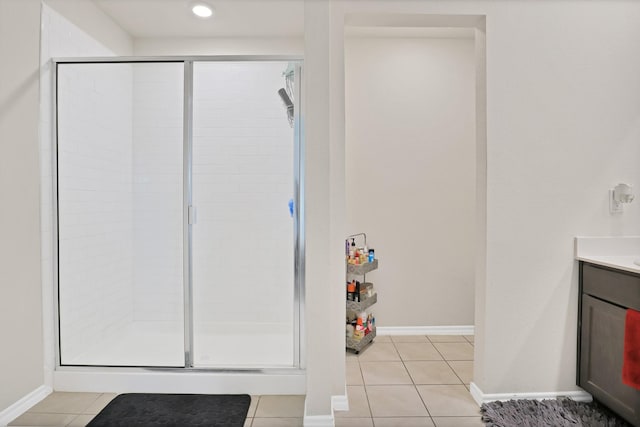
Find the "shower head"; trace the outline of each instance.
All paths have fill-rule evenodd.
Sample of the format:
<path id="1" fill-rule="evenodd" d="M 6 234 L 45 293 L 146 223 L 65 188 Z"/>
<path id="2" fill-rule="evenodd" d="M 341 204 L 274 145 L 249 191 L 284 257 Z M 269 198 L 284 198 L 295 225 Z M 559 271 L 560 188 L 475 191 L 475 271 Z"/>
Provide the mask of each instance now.
<path id="1" fill-rule="evenodd" d="M 284 104 L 286 108 L 287 112 L 287 116 L 290 126 L 293 127 L 294 119 L 294 105 L 290 97 L 287 92 L 284 88 L 278 89 L 278 93 Z"/>
<path id="2" fill-rule="evenodd" d="M 294 107 L 292 106 L 294 105 L 289 96 L 284 88 L 278 89 L 278 93 L 281 98 L 287 109 Z"/>

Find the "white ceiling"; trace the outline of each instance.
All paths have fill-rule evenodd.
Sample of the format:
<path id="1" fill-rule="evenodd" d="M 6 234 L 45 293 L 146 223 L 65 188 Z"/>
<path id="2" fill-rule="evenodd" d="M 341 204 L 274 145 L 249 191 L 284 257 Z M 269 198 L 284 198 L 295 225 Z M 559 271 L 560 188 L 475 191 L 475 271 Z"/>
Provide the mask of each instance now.
<path id="1" fill-rule="evenodd" d="M 218 37 L 303 37 L 304 27 L 304 0 L 91 0 L 134 38 Z M 460 28 L 444 27 L 437 21 L 418 26 L 392 25 L 365 25 L 359 22 L 347 24 L 346 31 L 347 36 L 374 37 L 420 37 L 443 38 L 474 38 L 474 31 L 469 28 Z M 212 19 L 201 19 L 191 14 L 191 6 L 195 3 L 205 3 L 211 5 L 216 12 Z M 365 22 L 372 19 L 365 17 Z M 397 19 L 407 19 L 405 16 Z"/>
<path id="2" fill-rule="evenodd" d="M 189 7 L 195 2 L 191 0 L 92 0 L 101 9 L 134 38 L 153 37 L 303 37 L 304 5 L 302 0 L 203 0 L 215 8 L 215 16 L 208 20 L 195 17 Z"/>

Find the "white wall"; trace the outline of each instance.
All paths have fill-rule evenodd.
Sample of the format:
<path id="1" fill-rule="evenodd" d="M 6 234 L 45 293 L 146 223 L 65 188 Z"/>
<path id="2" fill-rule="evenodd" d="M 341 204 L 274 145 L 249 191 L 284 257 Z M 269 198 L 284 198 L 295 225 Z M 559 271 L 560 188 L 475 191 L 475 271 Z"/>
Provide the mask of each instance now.
<path id="1" fill-rule="evenodd" d="M 42 279 L 43 298 L 41 303 L 44 319 L 45 382 L 52 385 L 52 375 L 55 363 L 54 348 L 57 344 L 54 338 L 54 326 L 55 318 L 53 309 L 54 305 L 53 238 L 52 151 L 52 124 L 53 118 L 52 101 L 53 91 L 50 59 L 56 57 L 109 56 L 131 54 L 131 39 L 125 33 L 100 11 L 94 10 L 86 4 L 65 11 L 83 11 L 91 16 L 91 21 L 97 24 L 92 28 L 100 37 L 99 41 L 88 34 L 51 7 L 48 2 L 42 6 L 42 18 L 40 60 L 40 155 L 41 187 Z M 55 1 L 54 6 L 66 5 L 66 3 Z M 132 133 L 129 131 L 128 138 L 130 143 Z M 128 87 L 130 88 L 131 82 L 129 77 Z M 103 31 L 95 31 L 102 27 Z M 118 114 L 115 110 L 111 114 Z M 83 84 L 90 85 L 89 81 Z"/>
<path id="2" fill-rule="evenodd" d="M 403 326 L 472 325 L 474 320 L 475 228 L 475 92 L 474 42 L 473 38 L 446 38 L 410 37 L 398 36 L 349 37 L 345 43 L 346 73 L 346 174 L 348 235 L 366 231 L 369 245 L 380 259 L 380 268 L 366 277 L 368 281 L 373 281 L 380 296 L 374 310 L 378 326 Z"/>
<path id="3" fill-rule="evenodd" d="M 0 355 L 0 423 L 4 422 L 2 412 L 15 402 L 43 384 L 42 307 L 41 303 L 40 262 L 39 192 L 40 188 L 38 154 L 38 84 L 40 2 L 33 0 L 0 0 L 0 120 L 0 334 L 3 350 Z"/>
<path id="4" fill-rule="evenodd" d="M 484 353 L 475 357 L 485 365 L 476 368 L 475 382 L 484 393 L 500 393 L 546 391 L 557 392 L 576 390 L 575 381 L 577 282 L 577 263 L 573 260 L 572 239 L 575 235 L 639 234 L 638 205 L 633 205 L 622 216 L 609 216 L 607 204 L 607 190 L 618 181 L 640 182 L 637 160 L 640 155 L 640 99 L 635 95 L 640 89 L 640 60 L 630 54 L 640 40 L 640 29 L 635 23 L 640 17 L 640 4 L 623 1 L 595 1 L 531 2 L 522 0 L 505 2 L 443 2 L 423 3 L 391 1 L 365 5 L 356 1 L 335 3 L 333 11 L 337 21 L 352 13 L 440 14 L 486 15 L 487 71 L 487 270 L 483 309 L 476 310 L 476 317 L 482 317 L 484 345 L 475 349 Z M 344 51 L 339 47 L 332 51 L 332 58 L 341 58 Z M 342 154 L 337 151 L 331 158 L 339 162 Z"/>
<path id="5" fill-rule="evenodd" d="M 622 1 L 590 3 L 575 2 L 545 3 L 535 10 L 531 4 L 520 4 L 516 11 L 501 8 L 487 18 L 488 212 L 486 332 L 486 378 L 476 378 L 484 392 L 575 389 L 575 369 L 578 265 L 573 259 L 573 236 L 578 235 L 636 235 L 640 233 L 639 206 L 634 205 L 619 217 L 608 214 L 607 190 L 618 182 L 640 183 L 640 169 L 637 164 L 640 153 L 640 98 L 634 95 L 640 91 L 640 59 L 628 55 L 640 41 L 640 29 L 635 23 L 640 17 L 640 4 Z"/>

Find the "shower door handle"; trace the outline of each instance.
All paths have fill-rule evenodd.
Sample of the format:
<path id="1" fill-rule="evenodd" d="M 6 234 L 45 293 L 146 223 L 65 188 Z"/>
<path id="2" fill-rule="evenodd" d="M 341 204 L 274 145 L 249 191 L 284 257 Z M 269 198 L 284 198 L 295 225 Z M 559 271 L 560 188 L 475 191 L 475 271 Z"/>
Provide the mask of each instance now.
<path id="1" fill-rule="evenodd" d="M 188 205 L 188 224 L 191 225 L 195 224 L 196 222 L 196 210 L 194 206 L 190 205 L 189 207 Z"/>

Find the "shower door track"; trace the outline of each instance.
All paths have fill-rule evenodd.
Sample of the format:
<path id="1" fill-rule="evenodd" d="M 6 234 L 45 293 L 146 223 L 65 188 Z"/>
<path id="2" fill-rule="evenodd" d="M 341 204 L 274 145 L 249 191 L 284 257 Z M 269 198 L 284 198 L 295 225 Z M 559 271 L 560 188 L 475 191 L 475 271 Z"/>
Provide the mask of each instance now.
<path id="1" fill-rule="evenodd" d="M 97 369 L 106 369 L 114 372 L 131 373 L 157 372 L 168 373 L 176 373 L 191 372 L 225 374 L 255 374 L 278 375 L 304 375 L 306 371 L 304 369 L 296 367 L 278 367 L 256 368 L 226 368 L 222 367 L 218 368 L 214 367 L 165 367 L 159 366 L 155 367 L 133 366 L 86 365 L 61 365 L 57 371 L 64 372 L 93 372 Z"/>
<path id="2" fill-rule="evenodd" d="M 53 139 L 52 155 L 53 193 L 53 229 L 54 237 L 53 254 L 55 370 L 85 372 L 96 368 L 132 372 L 192 372 L 231 374 L 237 373 L 277 375 L 303 374 L 305 370 L 304 300 L 305 296 L 304 282 L 305 272 L 304 171 L 304 144 L 301 127 L 304 103 L 302 89 L 303 57 L 298 55 L 217 55 L 213 56 L 152 56 L 84 57 L 80 58 L 62 57 L 52 59 L 53 115 L 52 125 Z M 183 276 L 184 300 L 184 366 L 118 366 L 96 365 L 62 365 L 61 360 L 59 297 L 59 233 L 58 176 L 58 154 L 57 103 L 58 99 L 57 68 L 59 64 L 96 64 L 101 63 L 109 64 L 126 63 L 184 63 L 183 166 Z M 294 111 L 294 299 L 294 354 L 292 367 L 235 368 L 199 367 L 193 365 L 193 291 L 192 268 L 192 223 L 191 219 L 192 199 L 193 85 L 193 66 L 194 62 L 293 62 L 295 66 L 295 91 L 297 107 Z"/>

